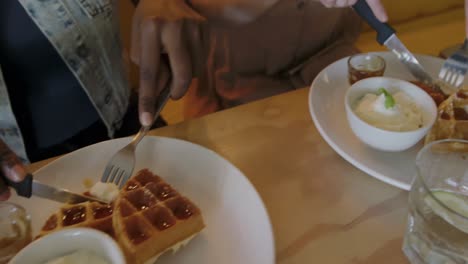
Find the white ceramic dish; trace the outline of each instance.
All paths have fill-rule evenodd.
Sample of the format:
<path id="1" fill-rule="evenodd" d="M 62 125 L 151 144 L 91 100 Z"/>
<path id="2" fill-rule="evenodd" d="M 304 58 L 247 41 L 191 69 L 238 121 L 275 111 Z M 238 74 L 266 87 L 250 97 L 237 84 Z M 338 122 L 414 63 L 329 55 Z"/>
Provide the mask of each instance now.
<path id="1" fill-rule="evenodd" d="M 391 153 L 375 150 L 362 143 L 352 132 L 347 123 L 345 109 L 343 102 L 346 91 L 349 86 L 347 72 L 347 58 L 343 58 L 333 63 L 320 72 L 313 82 L 309 92 L 309 108 L 312 119 L 316 127 L 321 135 L 325 140 L 339 155 L 352 164 L 366 173 L 382 181 L 402 189 L 409 190 L 411 183 L 416 171 L 414 163 L 416 155 L 422 145 L 421 142 L 413 147 L 405 151 L 397 153 Z M 386 60 L 386 70 L 384 76 L 407 80 L 415 80 L 411 75 L 392 53 L 388 52 L 376 52 Z M 417 55 L 418 60 L 432 76 L 436 76 L 444 60 L 434 57 L 421 55 Z"/>
<path id="2" fill-rule="evenodd" d="M 41 238 L 31 243 L 18 253 L 8 264 L 23 264 L 28 263 L 33 264 L 35 263 L 40 264 L 69 254 L 79 250 L 87 250 L 113 264 L 125 264 L 125 258 L 117 243 L 109 236 L 102 232 L 87 228 L 71 228 L 55 232 Z"/>
<path id="3" fill-rule="evenodd" d="M 163 178 L 200 207 L 207 227 L 185 247 L 181 249 L 175 254 L 165 254 L 158 259 L 158 264 L 188 263 L 259 264 L 271 264 L 275 263 L 274 243 L 270 221 L 265 208 L 257 192 L 244 175 L 233 165 L 211 150 L 185 141 L 159 137 L 145 137 L 137 148 L 135 171 L 148 168 Z M 86 191 L 82 181 L 86 179 L 99 180 L 107 162 L 114 153 L 128 143 L 130 138 L 107 141 L 87 147 L 67 155 L 51 163 L 35 173 L 35 178 L 43 182 L 70 189 L 77 192 Z M 31 215 L 33 232 L 37 233 L 50 214 L 56 210 L 61 204 L 38 198 L 26 199 L 14 196 L 11 201 L 23 205 Z"/>
<path id="4" fill-rule="evenodd" d="M 374 77 L 361 80 L 353 84 L 346 92 L 344 103 L 348 122 L 353 132 L 362 142 L 375 149 L 383 151 L 396 152 L 403 151 L 415 145 L 425 136 L 436 120 L 437 114 L 437 107 L 434 101 L 424 90 L 409 82 L 397 79 L 386 77 Z M 361 119 L 356 113 L 354 109 L 358 101 L 368 93 L 377 94 L 380 87 L 385 88 L 390 94 L 394 94 L 399 91 L 404 92 L 418 108 L 422 113 L 422 127 L 409 131 L 392 131 L 379 128 L 368 123 Z"/>

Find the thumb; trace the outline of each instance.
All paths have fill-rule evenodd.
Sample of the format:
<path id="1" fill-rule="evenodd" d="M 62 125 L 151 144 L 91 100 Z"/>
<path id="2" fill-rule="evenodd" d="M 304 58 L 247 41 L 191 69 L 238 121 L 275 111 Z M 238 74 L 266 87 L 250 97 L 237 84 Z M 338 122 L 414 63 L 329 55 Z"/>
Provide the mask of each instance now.
<path id="1" fill-rule="evenodd" d="M 25 168 L 20 160 L 12 150 L 0 139 L 0 176 L 6 177 L 10 180 L 15 182 L 19 182 L 23 180 L 26 176 L 27 172 Z M 0 201 L 6 200 L 10 197 L 10 192 L 5 182 L 5 180 L 0 177 Z"/>
<path id="2" fill-rule="evenodd" d="M 384 7 L 380 0 L 366 0 L 369 6 L 379 21 L 383 22 L 387 22 L 388 20 L 388 16 Z"/>
<path id="3" fill-rule="evenodd" d="M 26 176 L 27 172 L 23 164 L 16 154 L 0 139 L 0 169 L 3 175 L 9 179 L 15 182 L 19 182 L 23 180 Z"/>

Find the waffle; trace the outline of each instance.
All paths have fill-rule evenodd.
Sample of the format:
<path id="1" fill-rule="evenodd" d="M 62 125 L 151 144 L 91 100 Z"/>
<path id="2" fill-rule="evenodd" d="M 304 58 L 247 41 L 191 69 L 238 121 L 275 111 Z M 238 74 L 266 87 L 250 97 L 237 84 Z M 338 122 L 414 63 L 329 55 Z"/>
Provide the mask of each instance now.
<path id="1" fill-rule="evenodd" d="M 83 203 L 71 205 L 65 205 L 52 215 L 48 219 L 42 228 L 38 236 L 40 237 L 52 232 L 65 228 L 76 227 L 87 227 L 96 229 L 106 233 L 115 239 L 115 235 L 112 217 L 114 208 L 113 204 L 103 204 L 96 202 L 83 202 Z"/>
<path id="2" fill-rule="evenodd" d="M 447 139 L 463 139 L 468 140 L 468 90 L 460 90 L 453 94 L 440 104 L 438 108 L 438 116 L 435 123 L 425 138 L 425 144 L 438 140 Z M 463 144 L 450 143 L 452 144 L 442 144 L 439 151 L 468 151 L 468 148 Z"/>
<path id="3" fill-rule="evenodd" d="M 418 81 L 409 81 L 412 83 L 416 85 L 426 92 L 432 98 L 438 107 L 443 101 L 447 100 L 447 96 L 443 93 L 439 91 L 434 90 L 431 86 L 422 82 Z"/>
<path id="4" fill-rule="evenodd" d="M 46 221 L 40 232 L 39 237 L 64 228 L 77 227 L 89 227 L 105 232 L 115 239 L 123 250 L 129 264 L 153 263 L 159 255 L 171 249 L 176 250 L 182 245 L 186 243 L 205 227 L 200 210 L 188 199 L 182 196 L 167 183 L 147 170 L 142 170 L 130 179 L 122 189 L 113 204 L 103 204 L 96 202 L 87 202 L 71 205 L 64 205 Z"/>
<path id="5" fill-rule="evenodd" d="M 187 240 L 199 232 L 204 228 L 203 220 L 199 209 L 189 200 L 181 195 L 168 184 L 158 177 L 147 170 L 142 170 L 135 176 L 126 183 L 115 202 L 115 209 L 113 217 L 113 225 L 118 235 L 117 239 L 123 250 L 128 260 L 137 264 L 144 263 L 148 260 L 163 253 L 167 250 L 175 246 L 181 241 Z"/>

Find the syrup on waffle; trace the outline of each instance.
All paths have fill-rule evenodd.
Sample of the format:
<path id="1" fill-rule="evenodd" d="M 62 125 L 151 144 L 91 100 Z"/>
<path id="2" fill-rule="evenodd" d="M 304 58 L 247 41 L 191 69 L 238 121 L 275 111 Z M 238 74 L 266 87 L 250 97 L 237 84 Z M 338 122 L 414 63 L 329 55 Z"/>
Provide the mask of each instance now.
<path id="1" fill-rule="evenodd" d="M 126 255 L 127 263 L 141 264 L 153 259 L 166 251 L 176 247 L 182 242 L 186 242 L 204 228 L 204 223 L 199 209 L 188 199 L 184 197 L 159 177 L 145 169 L 139 172 L 129 180 L 120 192 L 116 200 L 111 204 L 103 204 L 96 202 L 88 202 L 72 205 L 64 205 L 46 221 L 38 237 L 64 228 L 77 227 L 88 227 L 100 230 L 108 234 L 116 240 Z"/>
<path id="2" fill-rule="evenodd" d="M 438 110 L 438 116 L 435 123 L 425 138 L 425 145 L 433 141 L 445 139 L 463 139 L 468 140 L 468 90 L 459 90 L 439 105 Z M 468 151 L 462 144 L 445 144 L 444 147 L 446 151 Z"/>
<path id="3" fill-rule="evenodd" d="M 203 220 L 199 209 L 188 199 L 182 196 L 168 184 L 159 177 L 146 170 L 142 170 L 135 176 L 126 183 L 115 202 L 115 211 L 113 217 L 113 224 L 115 229 L 118 234 L 117 239 L 128 259 L 133 263 L 143 263 L 149 259 L 159 255 L 175 246 L 180 242 L 192 237 L 204 228 Z"/>
<path id="4" fill-rule="evenodd" d="M 57 230 L 65 228 L 76 227 L 90 227 L 105 232 L 115 239 L 115 234 L 112 222 L 112 217 L 114 208 L 113 204 L 103 204 L 96 202 L 84 202 L 79 204 L 69 205 L 64 205 L 59 211 L 52 215 L 51 215 L 42 228 L 38 237 L 40 237 Z"/>
<path id="5" fill-rule="evenodd" d="M 419 81 L 409 81 L 412 83 L 416 85 L 422 89 L 433 99 L 437 106 L 439 106 L 443 101 L 447 99 L 447 97 L 444 93 L 437 91 L 436 91 L 429 85 Z"/>

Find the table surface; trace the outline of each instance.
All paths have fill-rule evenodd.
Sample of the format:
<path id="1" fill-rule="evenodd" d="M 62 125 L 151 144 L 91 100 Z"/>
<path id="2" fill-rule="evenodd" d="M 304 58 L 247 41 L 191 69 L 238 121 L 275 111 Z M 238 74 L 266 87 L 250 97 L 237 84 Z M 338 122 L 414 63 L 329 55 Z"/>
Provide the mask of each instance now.
<path id="1" fill-rule="evenodd" d="M 272 223 L 275 239 L 277 263 L 343 263 L 364 264 L 408 263 L 402 251 L 402 238 L 405 231 L 407 219 L 407 192 L 381 182 L 355 168 L 334 152 L 320 136 L 311 119 L 308 108 L 308 88 L 287 93 L 170 126 L 151 131 L 150 135 L 164 136 L 186 140 L 206 147 L 217 152 L 239 168 L 250 180 L 258 191 L 266 206 Z M 54 159 L 50 159 L 30 165 L 30 170 L 38 169 Z"/>

